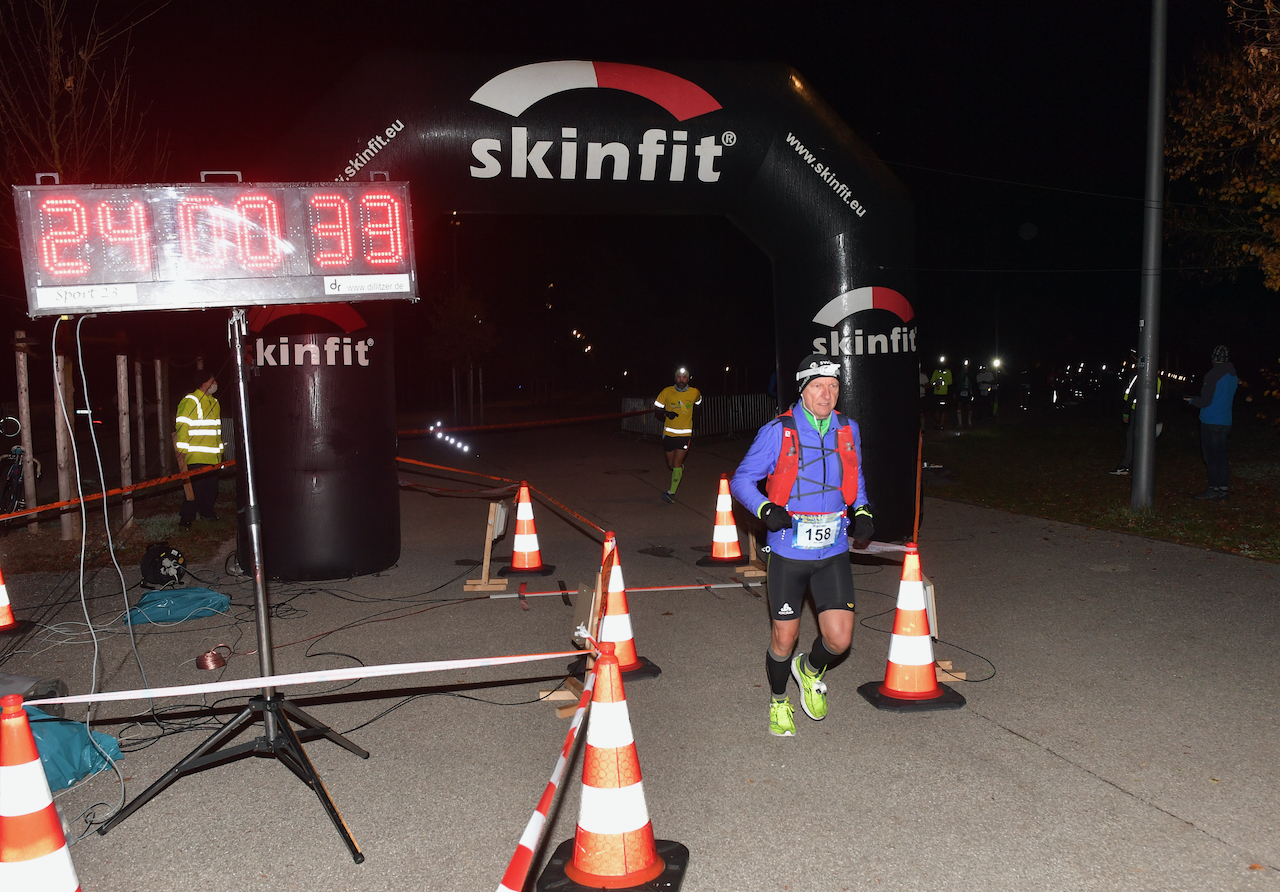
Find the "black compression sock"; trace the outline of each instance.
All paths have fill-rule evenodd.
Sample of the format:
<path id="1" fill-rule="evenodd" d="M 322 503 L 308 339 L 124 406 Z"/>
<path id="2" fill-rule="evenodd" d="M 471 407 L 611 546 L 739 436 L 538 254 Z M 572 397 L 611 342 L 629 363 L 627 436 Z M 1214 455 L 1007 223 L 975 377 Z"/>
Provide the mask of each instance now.
<path id="1" fill-rule="evenodd" d="M 773 696 L 778 698 L 785 697 L 787 690 L 787 686 L 790 675 L 790 657 L 779 659 L 770 649 L 767 649 L 766 664 L 767 675 Z"/>
<path id="2" fill-rule="evenodd" d="M 805 656 L 808 667 L 816 674 L 823 672 L 839 655 L 829 651 L 821 635 L 815 639 L 810 652 Z"/>

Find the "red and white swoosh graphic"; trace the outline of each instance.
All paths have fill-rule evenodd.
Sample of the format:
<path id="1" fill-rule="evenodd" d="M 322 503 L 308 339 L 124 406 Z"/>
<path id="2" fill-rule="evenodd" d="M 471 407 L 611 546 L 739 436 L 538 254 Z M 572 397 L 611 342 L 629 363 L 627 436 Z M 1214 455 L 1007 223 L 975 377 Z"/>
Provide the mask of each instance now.
<path id="1" fill-rule="evenodd" d="M 813 317 L 813 321 L 828 327 L 833 327 L 849 316 L 868 309 L 883 309 L 894 313 L 904 322 L 910 321 L 914 315 L 914 311 L 903 295 L 889 288 L 877 286 L 867 286 L 848 291 L 831 300 Z"/>
<path id="2" fill-rule="evenodd" d="M 568 90 L 594 88 L 616 89 L 640 95 L 661 106 L 681 122 L 720 109 L 721 105 L 708 93 L 696 84 L 667 72 L 642 66 L 620 63 L 563 60 L 529 64 L 506 71 L 489 80 L 472 95 L 470 100 L 516 117 L 543 98 Z"/>

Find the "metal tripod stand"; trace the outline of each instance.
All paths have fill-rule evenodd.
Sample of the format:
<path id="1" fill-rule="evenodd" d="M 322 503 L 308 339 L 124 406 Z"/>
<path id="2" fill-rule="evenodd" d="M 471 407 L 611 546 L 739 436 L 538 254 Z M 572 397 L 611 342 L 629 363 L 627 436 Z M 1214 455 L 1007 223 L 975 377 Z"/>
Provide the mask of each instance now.
<path id="1" fill-rule="evenodd" d="M 302 743 L 324 737 L 362 758 L 369 758 L 369 753 L 290 702 L 272 688 L 264 687 L 233 720 L 190 753 L 98 829 L 100 835 L 108 832 L 182 776 L 250 756 L 273 757 L 282 763 L 314 791 L 357 864 L 365 859 L 304 750 Z M 232 309 L 228 335 L 234 354 L 241 413 L 241 454 L 247 485 L 246 516 L 253 561 L 257 640 L 261 678 L 274 676 L 268 602 L 262 554 L 261 522 L 250 450 L 250 430 L 243 337 L 247 329 L 244 309 Z M 246 728 L 257 723 L 260 717 L 264 732 L 253 741 L 224 750 L 218 748 Z M 297 731 L 290 723 L 290 719 L 300 727 Z"/>

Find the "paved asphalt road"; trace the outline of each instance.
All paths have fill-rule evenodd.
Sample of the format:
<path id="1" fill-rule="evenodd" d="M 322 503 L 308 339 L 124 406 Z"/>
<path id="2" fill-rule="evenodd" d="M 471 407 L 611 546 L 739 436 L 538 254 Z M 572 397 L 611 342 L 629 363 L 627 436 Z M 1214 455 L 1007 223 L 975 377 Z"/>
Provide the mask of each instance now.
<path id="1" fill-rule="evenodd" d="M 818 724 L 797 713 L 798 736 L 779 740 L 767 733 L 766 608 L 758 593 L 741 587 L 630 594 L 638 650 L 663 669 L 660 677 L 629 684 L 628 702 L 655 833 L 691 849 L 685 890 L 1247 890 L 1280 888 L 1280 799 L 1277 795 L 1277 566 L 1266 563 L 928 498 L 920 544 L 923 569 L 936 585 L 940 639 L 934 653 L 968 674 L 965 709 L 909 715 L 877 711 L 855 692 L 860 683 L 882 679 L 901 567 L 873 559 L 856 562 L 860 619 L 851 657 L 829 672 L 830 716 Z M 536 697 L 564 677 L 562 661 L 292 689 L 292 699 L 372 753 L 367 762 L 323 740 L 307 750 L 368 860 L 356 866 L 311 791 L 274 759 L 246 759 L 183 778 L 105 836 L 89 834 L 71 848 L 83 889 L 90 890 L 494 890 L 554 766 L 569 724 Z M 481 553 L 487 502 L 402 492 L 402 560 L 380 575 L 324 583 L 271 585 L 277 672 L 568 650 L 574 610 L 558 597 L 471 600 L 461 588 Z M 475 437 L 467 466 L 497 476 L 524 478 L 600 526 L 617 531 L 628 588 L 731 582 L 734 570 L 696 567 L 711 541 L 716 483 L 744 454 L 746 441 L 695 443 L 676 506 L 658 500 L 667 482 L 659 447 L 587 428 Z M 136 651 L 118 622 L 100 634 L 99 687 L 116 690 L 154 686 L 257 675 L 249 585 L 222 573 L 220 561 L 199 576 L 234 599 L 232 615 L 137 631 Z M 4 667 L 5 671 L 65 678 L 75 693 L 89 688 L 92 652 L 75 586 L 51 574 L 7 579 L 17 609 L 63 596 L 67 606 Z M 196 697 L 156 702 L 169 734 L 159 737 L 154 724 L 101 724 L 132 750 L 120 764 L 131 798 L 209 735 L 208 714 Z M 538 501 L 535 510 L 543 557 L 557 572 L 529 584 L 532 592 L 590 581 L 600 557 L 599 533 Z M 106 814 L 119 803 L 120 783 L 107 771 L 59 797 L 63 815 Z M 542 857 L 574 832 L 581 787 L 580 753 L 568 770 Z M 114 571 L 95 573 L 86 590 L 95 624 L 105 624 L 124 609 Z M 221 642 L 235 650 L 225 671 L 199 671 L 194 658 Z M 458 457 L 431 441 L 405 443 L 404 454 L 447 464 Z M 102 718 L 147 712 L 146 702 L 103 706 Z M 225 720 L 242 700 L 205 697 Z M 807 610 L 801 641 L 806 648 L 816 629 Z M 471 487 L 475 483 L 414 478 L 435 486 Z"/>

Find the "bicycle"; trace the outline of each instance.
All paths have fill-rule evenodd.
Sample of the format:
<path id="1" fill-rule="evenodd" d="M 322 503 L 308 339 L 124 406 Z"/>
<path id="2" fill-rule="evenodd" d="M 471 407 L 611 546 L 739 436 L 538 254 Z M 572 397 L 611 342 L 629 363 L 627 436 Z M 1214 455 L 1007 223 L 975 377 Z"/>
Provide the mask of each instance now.
<path id="1" fill-rule="evenodd" d="M 25 492 L 25 452 L 21 446 L 13 446 L 6 456 L 0 456 L 0 463 L 9 460 L 10 466 L 5 476 L 5 483 L 3 491 L 0 495 L 0 515 L 12 513 L 26 509 Z M 40 477 L 41 472 L 39 460 L 31 458 L 35 468 L 36 478 Z"/>

